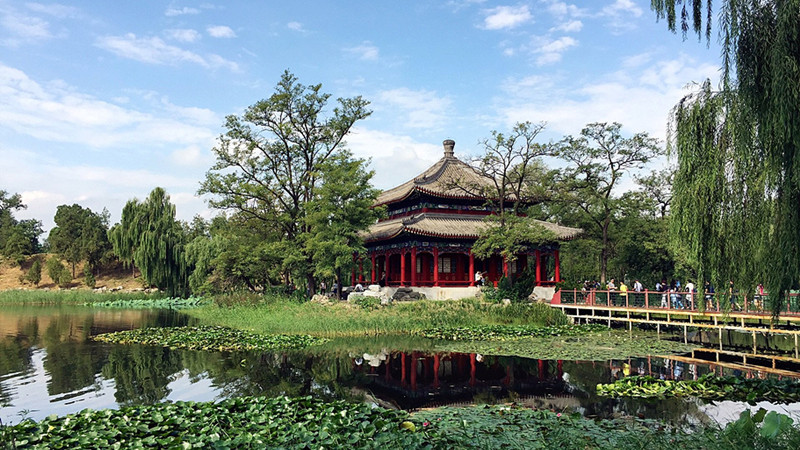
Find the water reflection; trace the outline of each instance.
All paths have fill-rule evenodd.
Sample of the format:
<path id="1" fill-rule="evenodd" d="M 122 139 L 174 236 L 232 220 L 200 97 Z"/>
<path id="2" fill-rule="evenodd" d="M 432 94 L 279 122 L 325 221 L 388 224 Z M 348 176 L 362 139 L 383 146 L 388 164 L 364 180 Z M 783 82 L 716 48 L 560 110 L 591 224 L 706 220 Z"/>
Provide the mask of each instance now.
<path id="1" fill-rule="evenodd" d="M 717 405 L 676 399 L 655 401 L 606 399 L 596 396 L 595 385 L 633 374 L 647 374 L 666 379 L 692 379 L 712 371 L 722 375 L 777 376 L 756 369 L 717 360 L 705 361 L 693 354 L 668 359 L 656 357 L 603 362 L 557 361 L 436 351 L 436 342 L 417 338 L 386 337 L 338 340 L 304 351 L 269 353 L 222 353 L 176 350 L 155 347 L 100 344 L 87 340 L 91 334 L 139 327 L 185 325 L 189 319 L 172 311 L 95 311 L 88 308 L 26 308 L 0 312 L 0 418 L 6 423 L 16 423 L 24 416 L 38 420 L 52 413 L 61 415 L 90 407 L 96 409 L 182 400 L 205 401 L 244 395 L 312 395 L 328 399 L 364 400 L 387 406 L 413 410 L 435 406 L 514 402 L 530 407 L 579 412 L 592 417 L 613 417 L 624 415 L 663 419 L 686 425 L 733 419 L 746 405 L 729 402 Z M 799 405 L 790 405 L 788 411 L 796 411 Z"/>

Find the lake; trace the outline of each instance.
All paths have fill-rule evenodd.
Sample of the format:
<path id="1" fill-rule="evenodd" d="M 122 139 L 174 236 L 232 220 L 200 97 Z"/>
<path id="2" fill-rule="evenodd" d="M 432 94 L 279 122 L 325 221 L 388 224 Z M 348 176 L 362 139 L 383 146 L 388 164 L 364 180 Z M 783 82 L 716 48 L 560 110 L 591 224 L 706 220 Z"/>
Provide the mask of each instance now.
<path id="1" fill-rule="evenodd" d="M 406 336 L 336 339 L 326 344 L 301 351 L 233 353 L 191 351 L 133 345 L 115 345 L 92 342 L 87 338 L 95 334 L 144 327 L 193 325 L 192 319 L 174 310 L 133 310 L 64 306 L 57 307 L 4 305 L 0 311 L 0 419 L 4 424 L 17 423 L 24 418 L 39 420 L 51 414 L 63 415 L 87 408 L 98 409 L 176 401 L 209 401 L 244 395 L 311 395 L 327 399 L 342 398 L 409 410 L 448 405 L 515 402 L 529 407 L 579 412 L 586 416 L 603 418 L 627 416 L 661 419 L 683 426 L 734 421 L 748 405 L 740 402 L 705 402 L 693 399 L 672 399 L 657 401 L 600 398 L 595 394 L 595 386 L 631 374 L 648 374 L 667 379 L 692 379 L 710 372 L 727 375 L 800 377 L 791 361 L 781 361 L 785 368 L 776 370 L 738 363 L 734 352 L 719 353 L 709 347 L 710 361 L 703 361 L 698 354 L 667 358 L 655 356 L 611 361 L 561 361 L 434 351 L 432 341 Z M 758 406 L 800 417 L 800 404 L 778 405 L 763 403 Z"/>

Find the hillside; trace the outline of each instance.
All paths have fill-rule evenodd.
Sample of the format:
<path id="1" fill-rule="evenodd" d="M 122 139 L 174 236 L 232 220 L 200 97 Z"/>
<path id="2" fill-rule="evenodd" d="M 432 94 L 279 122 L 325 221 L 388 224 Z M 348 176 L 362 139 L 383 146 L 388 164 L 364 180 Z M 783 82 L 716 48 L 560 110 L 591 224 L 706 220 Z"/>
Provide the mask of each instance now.
<path id="1" fill-rule="evenodd" d="M 17 289 L 60 289 L 47 274 L 44 265 L 45 259 L 56 256 L 50 254 L 40 254 L 29 257 L 20 267 L 7 261 L 0 261 L 0 290 Z M 137 269 L 135 279 L 130 268 L 125 268 L 121 262 L 115 262 L 101 271 L 100 275 L 96 277 L 96 288 L 103 288 L 112 289 L 120 287 L 126 290 L 131 290 L 144 287 Z M 43 266 L 41 282 L 36 286 L 19 280 L 27 273 L 36 259 L 40 260 Z M 76 276 L 67 289 L 90 289 L 83 283 L 83 264 L 78 264 L 75 271 Z M 65 263 L 64 264 L 71 270 L 71 266 Z"/>

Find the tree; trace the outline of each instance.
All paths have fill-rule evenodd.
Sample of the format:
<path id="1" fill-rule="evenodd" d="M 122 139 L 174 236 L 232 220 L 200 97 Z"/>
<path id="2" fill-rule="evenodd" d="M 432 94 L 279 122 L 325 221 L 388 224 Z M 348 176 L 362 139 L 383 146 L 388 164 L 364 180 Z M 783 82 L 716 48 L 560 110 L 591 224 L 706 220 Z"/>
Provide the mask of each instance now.
<path id="1" fill-rule="evenodd" d="M 333 276 L 341 287 L 341 274 L 353 265 L 353 254 L 365 252 L 359 233 L 377 220 L 384 210 L 370 208 L 379 192 L 370 185 L 373 172 L 365 170 L 365 161 L 353 158 L 349 151 L 342 151 L 320 166 L 320 172 L 324 178 L 315 198 L 307 204 L 307 219 L 309 230 L 307 246 L 315 261 L 315 275 L 327 278 Z"/>
<path id="2" fill-rule="evenodd" d="M 41 222 L 33 219 L 21 220 L 14 219 L 13 212 L 26 208 L 19 194 L 9 195 L 8 191 L 0 190 L 0 253 L 18 264 L 24 262 L 26 256 L 36 253 L 40 250 L 38 238 L 42 233 Z"/>
<path id="3" fill-rule="evenodd" d="M 72 279 L 70 272 L 67 268 L 64 267 L 60 260 L 57 257 L 53 256 L 48 258 L 45 264 L 48 275 L 55 284 L 62 287 L 65 287 L 69 285 Z"/>
<path id="4" fill-rule="evenodd" d="M 25 276 L 25 280 L 37 286 L 41 280 L 42 270 L 41 263 L 37 257 Z"/>
<path id="5" fill-rule="evenodd" d="M 213 207 L 235 212 L 243 220 L 261 224 L 265 229 L 278 231 L 272 246 L 273 255 L 280 259 L 282 271 L 295 273 L 307 283 L 309 295 L 315 291 L 314 274 L 314 252 L 306 244 L 313 233 L 311 221 L 307 220 L 308 204 L 316 198 L 318 189 L 325 177 L 321 171 L 326 163 L 344 149 L 344 139 L 356 122 L 369 116 L 368 102 L 359 97 L 338 99 L 338 105 L 329 113 L 325 112 L 331 94 L 321 93 L 321 85 L 306 86 L 299 83 L 294 75 L 285 71 L 271 96 L 248 107 L 242 116 L 228 116 L 225 125 L 226 133 L 220 136 L 218 145 L 214 149 L 218 161 L 207 174 L 199 192 L 214 196 L 208 203 Z"/>
<path id="6" fill-rule="evenodd" d="M 487 224 L 472 249 L 476 257 L 487 258 L 497 252 L 509 261 L 514 261 L 519 253 L 529 246 L 555 241 L 555 235 L 529 219 L 522 217 L 522 208 L 545 201 L 548 191 L 540 188 L 536 180 L 543 176 L 546 169 L 541 162 L 541 158 L 552 154 L 550 147 L 536 142 L 537 137 L 545 127 L 545 123 L 519 122 L 507 133 L 492 130 L 491 137 L 480 142 L 484 154 L 470 160 L 470 165 L 479 176 L 472 180 L 446 180 L 449 185 L 472 196 L 485 198 L 494 213 L 486 218 Z"/>
<path id="7" fill-rule="evenodd" d="M 92 212 L 89 208 L 84 208 L 77 204 L 58 206 L 54 219 L 56 226 L 51 230 L 48 240 L 52 251 L 58 254 L 72 266 L 72 277 L 75 277 L 76 264 L 86 260 L 90 268 L 95 268 L 111 247 L 107 235 L 108 231 L 107 216 L 107 210 L 101 215 Z"/>
<path id="8" fill-rule="evenodd" d="M 141 202 L 136 199 L 128 201 L 123 209 L 121 221 L 109 231 L 109 239 L 113 245 L 114 251 L 126 264 L 134 264 L 141 270 L 142 276 L 149 284 L 165 291 L 171 296 L 188 296 L 188 276 L 184 256 L 185 234 L 180 224 L 175 218 L 175 207 L 170 201 L 170 197 L 163 188 L 157 187 L 150 194 L 147 199 Z"/>
<path id="9" fill-rule="evenodd" d="M 709 82 L 704 83 L 698 92 L 682 100 L 673 111 L 671 144 L 679 164 L 675 182 L 675 233 L 687 237 L 691 257 L 701 276 L 711 278 L 717 283 L 731 279 L 741 286 L 751 286 L 762 280 L 770 293 L 769 302 L 774 315 L 784 308 L 786 291 L 797 287 L 800 277 L 800 207 L 800 107 L 800 54 L 797 50 L 800 33 L 799 0 L 769 1 L 727 0 L 720 9 L 719 34 L 722 47 L 722 82 L 720 91 L 712 90 Z M 693 15 L 681 14 L 680 25 L 685 37 L 690 25 L 700 38 L 705 19 L 705 37 L 710 40 L 712 1 L 692 0 L 683 4 L 692 8 Z M 679 22 L 676 17 L 677 0 L 662 0 L 651 3 L 658 17 L 666 17 L 669 28 L 674 32 Z M 700 13 L 705 5 L 706 17 Z"/>
<path id="10" fill-rule="evenodd" d="M 617 220 L 620 204 L 616 191 L 622 178 L 633 170 L 640 169 L 654 157 L 662 153 L 656 139 L 650 137 L 645 133 L 639 133 L 629 138 L 623 137 L 621 133 L 622 124 L 592 123 L 586 126 L 578 137 L 568 136 L 556 144 L 557 156 L 567 163 L 559 182 L 562 189 L 557 195 L 557 201 L 575 208 L 599 234 L 601 243 L 600 254 L 600 278 L 602 283 L 606 280 L 608 261 L 612 254 L 610 236 L 612 224 Z"/>

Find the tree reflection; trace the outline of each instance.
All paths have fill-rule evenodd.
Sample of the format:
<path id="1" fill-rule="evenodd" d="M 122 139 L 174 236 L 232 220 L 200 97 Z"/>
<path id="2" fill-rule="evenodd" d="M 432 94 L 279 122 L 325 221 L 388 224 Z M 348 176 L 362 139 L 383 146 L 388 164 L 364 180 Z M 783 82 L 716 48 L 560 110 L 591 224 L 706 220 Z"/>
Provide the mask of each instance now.
<path id="1" fill-rule="evenodd" d="M 157 403 L 164 400 L 171 392 L 167 385 L 174 379 L 173 375 L 182 370 L 181 358 L 178 352 L 166 348 L 135 345 L 116 345 L 111 347 L 106 364 L 102 368 L 102 374 L 105 379 L 114 379 L 116 387 L 115 400 L 122 406 Z"/>

